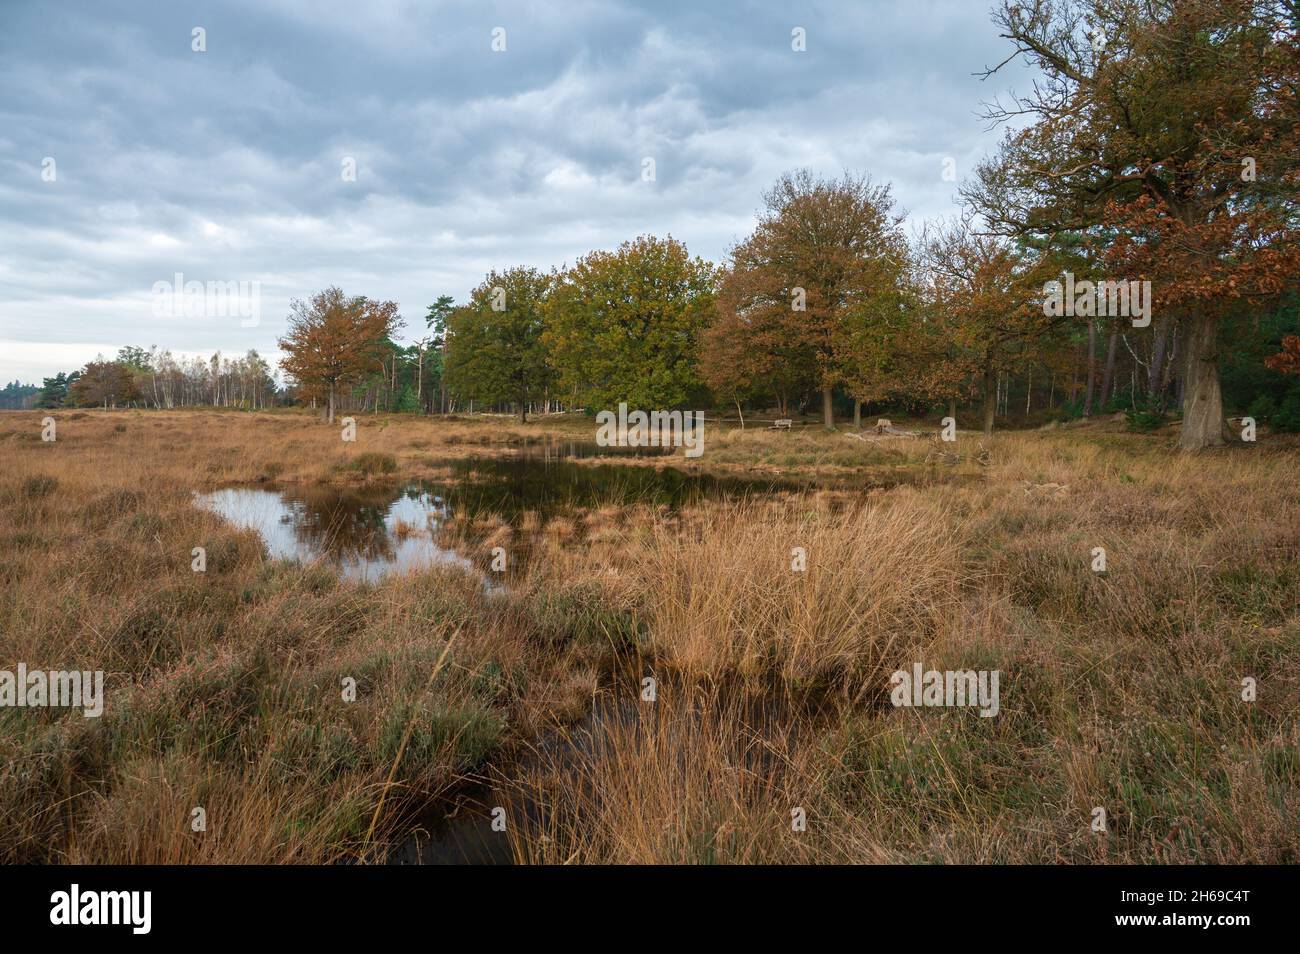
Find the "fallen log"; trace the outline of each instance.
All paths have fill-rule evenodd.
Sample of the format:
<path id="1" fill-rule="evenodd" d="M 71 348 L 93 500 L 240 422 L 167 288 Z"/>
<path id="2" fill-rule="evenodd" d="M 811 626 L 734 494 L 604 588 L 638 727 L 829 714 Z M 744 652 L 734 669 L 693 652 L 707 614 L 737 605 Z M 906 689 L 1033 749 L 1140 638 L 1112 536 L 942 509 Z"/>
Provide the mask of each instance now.
<path id="1" fill-rule="evenodd" d="M 878 419 L 876 424 L 874 430 L 877 435 L 901 437 L 919 437 L 922 432 L 914 431 L 908 431 L 893 427 L 891 420 L 885 419 Z"/>

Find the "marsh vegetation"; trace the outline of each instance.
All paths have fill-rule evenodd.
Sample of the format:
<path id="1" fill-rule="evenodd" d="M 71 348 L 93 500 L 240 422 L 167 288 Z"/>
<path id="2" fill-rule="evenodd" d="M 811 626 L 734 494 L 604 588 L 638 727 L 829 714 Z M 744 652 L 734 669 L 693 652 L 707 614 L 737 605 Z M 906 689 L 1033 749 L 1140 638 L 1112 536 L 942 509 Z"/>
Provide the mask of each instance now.
<path id="1" fill-rule="evenodd" d="M 440 828 L 451 813 L 479 828 L 491 807 L 505 807 L 507 831 L 487 830 L 494 859 L 558 862 L 923 861 L 987 862 L 1296 862 L 1298 852 L 1300 661 L 1300 447 L 1283 435 L 1197 457 L 1174 456 L 1169 429 L 1134 435 L 1116 423 L 958 439 L 987 449 L 987 463 L 934 461 L 925 440 L 862 442 L 823 432 L 718 431 L 703 465 L 680 456 L 545 459 L 544 446 L 582 439 L 591 422 L 374 418 L 351 445 L 306 413 L 58 412 L 58 442 L 40 441 L 40 414 L 7 414 L 0 438 L 0 651 L 8 661 L 107 672 L 103 718 L 56 710 L 0 710 L 0 858 L 52 862 L 297 862 L 452 860 L 463 845 Z M 271 541 L 202 505 L 201 495 L 254 487 L 283 504 L 331 514 L 319 501 L 360 500 L 367 518 L 307 524 L 359 528 L 353 551 L 421 539 L 452 556 L 354 580 L 328 560 L 287 560 Z M 888 673 L 918 660 L 939 669 L 1001 670 L 1001 713 L 991 720 L 964 709 L 899 709 L 888 704 Z M 499 588 L 484 587 L 494 547 L 521 556 Z M 516 489 L 549 466 L 555 492 L 545 500 Z M 587 472 L 614 480 L 570 495 L 563 483 Z M 393 509 L 394 498 L 418 503 L 425 525 Z M 1110 815 L 1104 838 L 1088 829 L 1096 805 Z M 357 468 L 365 454 L 385 454 L 392 467 Z M 807 571 L 791 572 L 791 548 L 806 549 Z M 1095 546 L 1109 553 L 1104 575 L 1089 567 Z M 193 807 L 206 807 L 207 831 L 190 830 Z M 1244 676 L 1258 680 L 1257 701 L 1242 702 Z M 192 548 L 206 549 L 206 571 L 191 569 Z M 792 808 L 806 812 L 806 831 L 791 831 Z M 642 700 L 645 677 L 656 679 L 655 702 Z"/>

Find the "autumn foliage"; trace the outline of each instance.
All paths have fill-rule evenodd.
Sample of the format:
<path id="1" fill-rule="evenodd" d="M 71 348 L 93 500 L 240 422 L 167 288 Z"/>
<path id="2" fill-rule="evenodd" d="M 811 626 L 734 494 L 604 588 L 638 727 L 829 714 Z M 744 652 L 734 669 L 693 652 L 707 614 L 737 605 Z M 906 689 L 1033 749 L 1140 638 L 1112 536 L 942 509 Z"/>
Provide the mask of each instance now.
<path id="1" fill-rule="evenodd" d="M 341 389 L 380 367 L 385 355 L 389 336 L 401 325 L 396 302 L 374 302 L 364 297 L 349 297 L 338 287 L 330 287 L 307 300 L 292 301 L 288 332 L 278 343 L 286 353 L 280 365 L 299 385 L 303 396 L 327 401 L 328 421 L 333 422 L 336 401 Z"/>

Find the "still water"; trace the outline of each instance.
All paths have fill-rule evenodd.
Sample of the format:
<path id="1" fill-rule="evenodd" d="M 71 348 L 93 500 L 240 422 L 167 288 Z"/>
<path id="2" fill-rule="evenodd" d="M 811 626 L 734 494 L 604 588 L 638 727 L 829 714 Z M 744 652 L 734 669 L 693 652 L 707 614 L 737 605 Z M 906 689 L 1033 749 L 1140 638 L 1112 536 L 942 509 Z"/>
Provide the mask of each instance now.
<path id="1" fill-rule="evenodd" d="M 257 531 L 271 558 L 309 563 L 323 561 L 333 566 L 342 579 L 369 583 L 390 572 L 407 572 L 444 564 L 475 571 L 469 559 L 437 544 L 438 530 L 449 513 L 444 498 L 418 487 L 349 489 L 313 488 L 276 491 L 258 488 L 234 487 L 195 496 L 198 504 L 222 516 L 236 526 Z"/>
<path id="2" fill-rule="evenodd" d="M 275 489 L 241 486 L 195 495 L 197 503 L 239 527 L 257 531 L 271 558 L 311 563 L 323 560 L 345 580 L 372 582 L 389 573 L 405 573 L 440 565 L 457 566 L 478 573 L 470 559 L 438 544 L 440 528 L 452 516 L 496 515 L 514 523 L 526 512 L 534 512 L 543 522 L 553 515 L 583 508 L 638 503 L 679 508 L 699 499 L 759 495 L 796 486 L 776 481 L 718 477 L 650 466 L 573 463 L 573 459 L 600 456 L 652 456 L 663 451 L 650 449 L 633 453 L 572 441 L 529 444 L 506 456 L 450 460 L 451 477 L 446 482 L 409 484 L 373 482 L 358 486 L 308 485 Z"/>

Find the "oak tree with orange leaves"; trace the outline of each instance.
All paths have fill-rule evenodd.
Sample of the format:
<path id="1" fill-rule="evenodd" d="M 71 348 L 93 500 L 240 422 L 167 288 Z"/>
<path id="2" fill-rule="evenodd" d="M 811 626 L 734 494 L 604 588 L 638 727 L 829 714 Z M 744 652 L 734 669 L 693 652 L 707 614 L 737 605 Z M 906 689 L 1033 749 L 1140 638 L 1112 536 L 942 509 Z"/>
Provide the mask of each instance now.
<path id="1" fill-rule="evenodd" d="M 1059 323 L 1059 319 L 1045 315 L 1041 304 L 1044 279 L 1051 274 L 1054 260 L 1038 252 L 1018 246 L 1004 238 L 979 231 L 968 216 L 956 222 L 932 227 L 923 237 L 922 250 L 925 267 L 926 318 L 902 341 L 914 392 L 933 399 L 946 399 L 951 403 L 968 392 L 972 380 L 982 381 L 983 405 L 982 426 L 985 433 L 992 433 L 995 415 L 997 374 L 1009 368 L 1037 340 Z"/>
<path id="2" fill-rule="evenodd" d="M 1283 338 L 1279 353 L 1265 359 L 1266 366 L 1279 373 L 1300 375 L 1300 336 L 1288 335 Z"/>
<path id="3" fill-rule="evenodd" d="M 292 300 L 288 332 L 278 343 L 286 354 L 279 364 L 302 388 L 304 393 L 327 402 L 328 422 L 333 424 L 337 399 L 341 390 L 381 367 L 390 335 L 402 326 L 397 303 L 349 296 L 337 287 L 330 287 L 306 300 Z"/>
<path id="4" fill-rule="evenodd" d="M 1021 57 L 1042 71 L 1031 93 L 1005 106 L 995 103 L 986 114 L 992 120 L 1031 117 L 1032 125 L 1007 133 L 998 156 L 983 164 L 964 194 L 1003 235 L 1048 237 L 1105 225 L 1117 233 L 1106 249 L 1114 279 L 1151 280 L 1155 309 L 1175 321 L 1157 321 L 1147 333 L 1180 335 L 1184 397 L 1180 446 L 1192 450 L 1224 443 L 1224 421 L 1218 367 L 1221 337 L 1231 316 L 1272 301 L 1296 284 L 1300 264 L 1296 241 L 1300 120 L 1296 100 L 1300 66 L 1295 3 L 1285 0 L 1022 0 L 1004 3 L 993 17 L 1014 52 L 986 75 Z M 1162 337 L 1152 352 L 1162 363 L 1170 345 Z"/>
<path id="5" fill-rule="evenodd" d="M 816 355 L 801 334 L 798 312 L 792 311 L 788 300 L 767 295 L 755 289 L 753 272 L 737 276 L 726 270 L 720 278 L 716 317 L 701 336 L 700 374 L 705 384 L 717 395 L 729 399 L 739 407 L 742 401 L 763 397 L 772 398 L 779 417 L 789 417 L 791 399 L 808 390 L 816 380 Z"/>
<path id="6" fill-rule="evenodd" d="M 888 185 L 876 185 L 869 177 L 846 174 L 839 180 L 817 179 L 805 170 L 782 176 L 768 193 L 755 231 L 732 250 L 730 267 L 725 271 L 718 297 L 719 318 L 706 342 L 719 352 L 704 363 L 715 368 L 726 363 L 724 336 L 738 337 L 750 354 L 749 363 L 783 405 L 791 394 L 812 385 L 822 392 L 823 423 L 833 428 L 832 397 L 834 388 L 846 386 L 865 400 L 884 390 L 883 351 L 888 341 L 875 324 L 897 317 L 901 278 L 907 271 L 907 250 Z"/>

